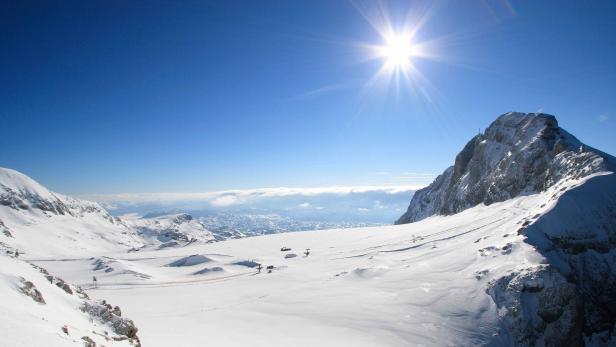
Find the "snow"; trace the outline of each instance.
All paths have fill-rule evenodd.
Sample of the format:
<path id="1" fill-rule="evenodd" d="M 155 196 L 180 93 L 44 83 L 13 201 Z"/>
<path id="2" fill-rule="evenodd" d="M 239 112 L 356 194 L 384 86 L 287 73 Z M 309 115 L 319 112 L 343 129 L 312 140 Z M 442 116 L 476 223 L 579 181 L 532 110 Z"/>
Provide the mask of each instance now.
<path id="1" fill-rule="evenodd" d="M 142 242 L 134 231 L 129 228 L 121 221 L 112 217 L 96 203 L 72 198 L 51 192 L 30 178 L 16 171 L 0 167 L 0 220 L 12 237 L 4 239 L 4 244 L 11 248 L 40 257 L 61 257 L 67 254 L 79 254 L 102 253 L 142 246 Z"/>
<path id="2" fill-rule="evenodd" d="M 124 220 L 130 227 L 134 228 L 147 244 L 160 246 L 172 241 L 193 242 L 198 241 L 205 242 L 214 240 L 212 233 L 206 229 L 202 223 L 187 214 L 179 213 L 181 214 L 171 214 L 159 216 L 152 218 L 137 218 L 133 217 Z"/>
<path id="3" fill-rule="evenodd" d="M 175 267 L 190 266 L 198 265 L 212 261 L 212 259 L 202 255 L 191 255 L 174 261 L 168 264 L 167 266 Z"/>
<path id="4" fill-rule="evenodd" d="M 366 228 L 322 230 L 297 233 L 285 233 L 211 243 L 191 243 L 178 247 L 160 249 L 149 247 L 130 252 L 124 246 L 93 241 L 89 245 L 85 236 L 93 232 L 87 223 L 109 223 L 98 214 L 76 217 L 49 215 L 46 224 L 59 223 L 45 234 L 40 232 L 42 226 L 19 225 L 3 210 L 12 231 L 22 239 L 26 258 L 70 282 L 85 287 L 91 297 L 108 300 L 121 306 L 123 313 L 135 320 L 143 346 L 198 345 L 215 343 L 219 346 L 317 345 L 322 346 L 509 345 L 524 335 L 527 324 L 542 324 L 539 302 L 549 293 L 551 297 L 572 298 L 562 277 L 545 264 L 558 260 L 541 248 L 545 231 L 557 232 L 558 221 L 579 228 L 595 219 L 589 218 L 579 223 L 557 216 L 576 209 L 575 201 L 583 201 L 590 214 L 594 209 L 591 200 L 603 195 L 606 204 L 613 200 L 614 175 L 602 173 L 576 179 L 563 180 L 542 193 L 526 195 L 487 206 L 482 204 L 450 216 L 433 216 L 412 224 Z M 55 242 L 49 236 L 73 235 L 75 241 L 59 243 L 62 253 L 52 253 L 38 245 Z M 36 320 L 36 334 L 57 333 L 61 317 L 48 326 Z M 38 317 L 43 316 L 35 307 L 24 310 L 2 307 L 2 312 Z M 510 313 L 519 310 L 530 313 L 521 321 Z M 282 246 L 297 251 L 297 257 L 287 258 Z M 47 300 L 45 280 L 35 282 Z M 98 288 L 92 288 L 92 275 L 98 278 Z M 76 322 L 83 312 L 72 312 Z M 600 241 L 607 236 L 601 233 L 595 235 Z M 8 328 L 17 329 L 14 323 L 5 323 Z M 306 257 L 301 251 L 308 248 L 311 253 Z M 65 309 L 75 310 L 76 301 Z M 546 331 L 559 332 L 557 326 Z"/>
<path id="5" fill-rule="evenodd" d="M 413 224 L 370 228 L 344 229 L 278 234 L 170 249 L 107 254 L 118 262 L 129 264 L 150 278 L 138 278 L 129 274 L 115 276 L 101 275 L 98 288 L 88 291 L 91 296 L 108 299 L 121 305 L 124 311 L 139 324 L 141 340 L 145 346 L 196 345 L 215 342 L 219 346 L 267 346 L 289 344 L 296 346 L 380 346 L 498 344 L 509 339 L 500 326 L 498 309 L 486 290 L 489 282 L 517 270 L 538 266 L 546 260 L 516 232 L 523 220 L 549 208 L 545 203 L 547 196 L 539 194 L 518 198 L 489 206 L 479 206 L 449 217 L 432 217 Z M 90 258 L 63 261 L 42 261 L 38 263 L 76 283 L 87 287 L 93 272 Z M 207 269 L 221 268 L 196 277 L 194 266 L 168 267 L 169 263 L 188 260 L 195 256 L 208 258 Z M 282 246 L 298 249 L 311 248 L 311 254 L 286 260 Z M 242 262 L 259 262 L 265 267 L 260 274 L 255 267 L 241 266 Z M 270 274 L 264 269 L 268 264 L 275 267 Z M 491 247 L 496 251 L 488 253 L 481 251 Z"/>
<path id="6" fill-rule="evenodd" d="M 51 192 L 31 178 L 15 170 L 0 167 L 0 186 L 5 190 L 9 189 L 14 191 L 23 193 L 25 195 L 30 195 L 39 196 L 44 199 L 53 200 L 58 199 L 56 195 Z"/>
<path id="7" fill-rule="evenodd" d="M 49 282 L 39 271 L 23 261 L 0 255 L 0 313 L 0 334 L 3 346 L 22 346 L 26 347 L 49 346 L 83 346 L 82 336 L 88 336 L 99 344 L 110 346 L 130 346 L 129 341 L 117 341 L 104 339 L 104 331 L 110 332 L 111 328 L 99 322 L 92 321 L 90 316 L 79 309 L 83 302 L 76 294 L 70 295 L 57 286 Z M 21 292 L 22 278 L 33 283 L 44 299 L 44 304 L 36 302 L 31 298 Z M 61 331 L 62 326 L 67 326 L 68 335 Z"/>

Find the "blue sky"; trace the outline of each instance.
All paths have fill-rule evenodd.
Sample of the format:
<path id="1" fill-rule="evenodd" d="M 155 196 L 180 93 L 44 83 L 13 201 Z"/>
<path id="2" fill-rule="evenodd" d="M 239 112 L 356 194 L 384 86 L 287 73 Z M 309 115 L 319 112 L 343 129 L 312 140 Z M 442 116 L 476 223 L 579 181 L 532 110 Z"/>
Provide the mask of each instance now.
<path id="1" fill-rule="evenodd" d="M 616 153 L 616 2 L 495 1 L 420 3 L 389 2 L 384 5 L 395 28 L 401 26 L 409 9 L 415 18 L 430 14 L 413 41 L 431 43 L 437 59 L 413 58 L 413 65 L 423 78 L 397 88 L 386 84 L 367 85 L 384 63 L 382 59 L 365 61 L 365 44 L 382 45 L 382 38 L 370 24 L 373 2 L 312 1 L 119 1 L 3 2 L 0 6 L 0 149 L 0 165 L 22 171 L 54 190 L 70 194 L 97 194 L 129 192 L 184 192 L 288 186 L 295 187 L 424 184 L 448 166 L 468 139 L 499 115 L 512 110 L 531 112 L 540 110 L 556 115 L 562 126 L 588 144 L 612 154 Z"/>

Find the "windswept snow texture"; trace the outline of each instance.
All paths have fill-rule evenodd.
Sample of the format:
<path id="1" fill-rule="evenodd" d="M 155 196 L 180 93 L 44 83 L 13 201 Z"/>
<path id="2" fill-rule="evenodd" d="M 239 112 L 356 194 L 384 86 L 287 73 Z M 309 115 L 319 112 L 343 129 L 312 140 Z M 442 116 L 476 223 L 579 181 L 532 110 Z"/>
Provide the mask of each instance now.
<path id="1" fill-rule="evenodd" d="M 11 236 L 2 239 L 3 243 L 24 253 L 39 257 L 46 256 L 54 257 L 70 254 L 82 254 L 101 253 L 141 246 L 142 242 L 136 233 L 121 220 L 113 217 L 96 203 L 72 198 L 51 192 L 27 176 L 10 169 L 0 168 L 0 225 L 5 229 L 0 237 L 7 235 L 6 230 Z"/>

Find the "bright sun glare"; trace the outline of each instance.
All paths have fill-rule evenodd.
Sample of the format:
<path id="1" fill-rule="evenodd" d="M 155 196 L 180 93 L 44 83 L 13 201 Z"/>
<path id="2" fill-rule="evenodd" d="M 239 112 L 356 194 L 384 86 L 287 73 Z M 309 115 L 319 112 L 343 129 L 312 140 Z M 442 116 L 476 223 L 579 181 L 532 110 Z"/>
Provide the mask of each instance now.
<path id="1" fill-rule="evenodd" d="M 398 34 L 392 34 L 385 38 L 385 45 L 378 47 L 378 54 L 385 59 L 386 67 L 391 70 L 400 70 L 407 71 L 411 63 L 411 59 L 414 53 L 410 35 Z"/>
<path id="2" fill-rule="evenodd" d="M 387 5 L 376 1 L 358 1 L 353 3 L 357 9 L 378 35 L 379 42 L 358 44 L 364 51 L 363 61 L 375 61 L 381 63 L 380 67 L 375 73 L 365 84 L 362 93 L 366 93 L 373 88 L 377 88 L 388 91 L 395 90 L 398 96 L 400 91 L 408 92 L 408 97 L 414 104 L 419 105 L 418 100 L 427 104 L 433 104 L 433 97 L 437 92 L 430 82 L 423 74 L 420 68 L 425 66 L 425 60 L 445 61 L 437 47 L 442 38 L 426 39 L 427 35 L 424 29 L 432 11 L 434 5 L 416 5 L 410 4 L 408 8 L 398 8 L 392 17 Z"/>

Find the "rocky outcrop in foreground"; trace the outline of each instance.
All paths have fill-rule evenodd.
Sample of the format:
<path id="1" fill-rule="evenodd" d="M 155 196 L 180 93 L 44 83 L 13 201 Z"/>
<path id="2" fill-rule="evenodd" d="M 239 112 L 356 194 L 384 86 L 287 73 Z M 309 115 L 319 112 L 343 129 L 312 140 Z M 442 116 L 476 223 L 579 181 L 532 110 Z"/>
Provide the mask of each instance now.
<path id="1" fill-rule="evenodd" d="M 79 287 L 66 282 L 60 278 L 52 275 L 45 269 L 16 258 L 0 254 L 0 313 L 0 330 L 2 334 L 1 346 L 57 346 L 61 345 L 112 346 L 141 346 L 137 334 L 138 330 L 132 320 L 122 317 L 121 309 L 110 305 L 103 301 L 94 301 Z"/>

